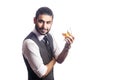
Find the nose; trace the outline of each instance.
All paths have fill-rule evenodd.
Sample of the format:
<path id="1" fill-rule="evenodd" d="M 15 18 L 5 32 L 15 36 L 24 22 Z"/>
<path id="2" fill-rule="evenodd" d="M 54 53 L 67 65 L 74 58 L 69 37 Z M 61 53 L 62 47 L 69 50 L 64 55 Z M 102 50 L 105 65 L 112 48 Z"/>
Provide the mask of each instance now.
<path id="1" fill-rule="evenodd" d="M 45 23 L 44 21 L 43 26 L 46 30 L 46 22 Z"/>

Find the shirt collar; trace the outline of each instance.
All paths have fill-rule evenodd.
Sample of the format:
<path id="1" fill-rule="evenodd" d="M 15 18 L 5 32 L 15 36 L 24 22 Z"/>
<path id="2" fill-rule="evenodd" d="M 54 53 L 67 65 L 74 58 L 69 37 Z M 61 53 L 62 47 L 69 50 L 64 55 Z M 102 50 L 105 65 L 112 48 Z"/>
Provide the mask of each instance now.
<path id="1" fill-rule="evenodd" d="M 38 38 L 40 42 L 44 37 L 46 35 L 41 35 L 40 32 L 39 34 L 35 28 L 34 29 L 32 32 L 35 33 L 35 34 Z"/>

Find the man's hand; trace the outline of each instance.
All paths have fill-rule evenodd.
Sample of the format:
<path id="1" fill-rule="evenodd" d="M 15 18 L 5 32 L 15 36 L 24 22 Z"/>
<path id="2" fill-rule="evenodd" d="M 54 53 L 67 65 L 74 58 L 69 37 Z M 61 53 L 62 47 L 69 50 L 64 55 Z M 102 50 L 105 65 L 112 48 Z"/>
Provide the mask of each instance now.
<path id="1" fill-rule="evenodd" d="M 56 62 L 55 58 L 51 58 L 53 59 L 46 65 L 47 67 L 47 72 L 41 77 L 44 77 L 48 75 L 53 68 Z"/>
<path id="2" fill-rule="evenodd" d="M 74 39 L 74 37 L 71 33 L 67 31 L 67 33 L 64 33 L 62 34 L 65 38 L 66 43 L 65 48 L 70 48 L 72 43 L 73 43 Z"/>

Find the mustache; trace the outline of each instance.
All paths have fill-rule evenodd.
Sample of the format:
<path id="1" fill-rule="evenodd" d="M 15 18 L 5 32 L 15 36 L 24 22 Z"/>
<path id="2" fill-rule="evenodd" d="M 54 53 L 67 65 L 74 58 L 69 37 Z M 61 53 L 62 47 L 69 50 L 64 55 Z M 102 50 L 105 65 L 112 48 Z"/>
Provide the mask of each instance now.
<path id="1" fill-rule="evenodd" d="M 36 30 L 49 30 L 43 27 L 39 28 L 40 27 L 35 26 Z"/>

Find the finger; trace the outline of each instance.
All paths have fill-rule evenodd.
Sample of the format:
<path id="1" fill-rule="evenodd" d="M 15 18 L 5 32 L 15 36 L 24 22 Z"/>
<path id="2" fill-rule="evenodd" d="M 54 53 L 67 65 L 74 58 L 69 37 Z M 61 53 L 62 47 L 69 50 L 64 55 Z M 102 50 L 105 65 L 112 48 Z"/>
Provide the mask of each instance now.
<path id="1" fill-rule="evenodd" d="M 73 43 L 73 40 L 71 38 L 67 37 L 66 39 L 65 37 L 66 42 L 69 44 Z"/>
<path id="2" fill-rule="evenodd" d="M 71 42 L 75 41 L 73 40 L 75 39 L 71 36 L 69 36 L 65 38 L 67 39 Z"/>

